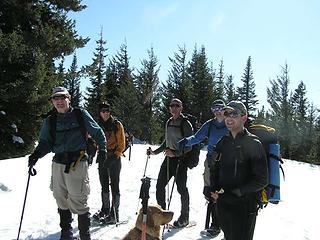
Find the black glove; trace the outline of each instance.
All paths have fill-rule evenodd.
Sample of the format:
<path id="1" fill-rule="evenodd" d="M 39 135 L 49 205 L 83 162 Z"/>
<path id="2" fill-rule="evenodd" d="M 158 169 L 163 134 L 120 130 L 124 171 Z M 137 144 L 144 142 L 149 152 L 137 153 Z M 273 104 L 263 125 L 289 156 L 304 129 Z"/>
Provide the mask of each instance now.
<path id="1" fill-rule="evenodd" d="M 204 186 L 203 191 L 204 197 L 205 195 L 206 200 L 211 201 L 212 200 L 211 195 L 212 190 L 213 192 L 212 187 L 208 186 Z"/>
<path id="2" fill-rule="evenodd" d="M 98 163 L 104 165 L 107 160 L 107 152 L 104 150 L 99 150 L 96 161 Z"/>
<path id="3" fill-rule="evenodd" d="M 40 152 L 36 150 L 29 156 L 28 163 L 28 167 L 33 167 L 36 163 L 40 157 Z"/>

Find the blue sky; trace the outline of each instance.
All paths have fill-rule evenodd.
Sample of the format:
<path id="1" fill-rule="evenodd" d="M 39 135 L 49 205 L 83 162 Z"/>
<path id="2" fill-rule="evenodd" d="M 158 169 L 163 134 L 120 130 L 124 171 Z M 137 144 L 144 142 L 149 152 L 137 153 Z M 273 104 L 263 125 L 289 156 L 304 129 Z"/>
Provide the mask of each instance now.
<path id="1" fill-rule="evenodd" d="M 91 63 L 97 39 L 103 26 L 103 37 L 107 41 L 108 57 L 113 56 L 119 49 L 120 45 L 126 41 L 127 43 L 131 67 L 141 68 L 141 60 L 147 58 L 147 50 L 149 50 L 152 46 L 161 66 L 159 76 L 162 81 L 166 81 L 168 71 L 171 66 L 168 58 L 178 51 L 178 46 L 185 46 L 188 51 L 189 60 L 196 43 L 199 49 L 203 44 L 206 49 L 208 59 L 216 69 L 223 58 L 225 73 L 234 75 L 236 87 L 240 85 L 240 79 L 244 71 L 248 56 L 252 57 L 253 74 L 256 84 L 256 91 L 260 103 L 269 107 L 266 102 L 266 89 L 270 79 L 275 79 L 281 72 L 281 67 L 287 62 L 289 66 L 290 88 L 293 92 L 301 80 L 306 84 L 307 96 L 316 106 L 320 90 L 320 2 L 316 0 L 270 0 L 266 1 L 252 0 L 179 0 L 175 1 L 165 0 L 158 1 L 152 0 L 112 0 L 90 0 L 82 2 L 88 6 L 83 12 L 68 15 L 76 21 L 76 29 L 80 35 L 91 37 L 90 41 L 85 48 L 77 50 L 78 64 L 80 66 Z M 89 83 L 84 82 L 82 88 Z"/>

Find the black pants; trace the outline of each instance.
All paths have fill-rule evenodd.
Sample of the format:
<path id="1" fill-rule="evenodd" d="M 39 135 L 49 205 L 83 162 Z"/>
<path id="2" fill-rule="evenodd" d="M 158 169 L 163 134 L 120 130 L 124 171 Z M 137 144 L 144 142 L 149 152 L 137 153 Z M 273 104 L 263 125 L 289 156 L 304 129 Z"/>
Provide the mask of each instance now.
<path id="1" fill-rule="evenodd" d="M 217 209 L 219 221 L 221 227 L 227 240 L 252 240 L 254 232 L 256 220 L 257 212 L 257 204 L 255 198 L 245 197 L 240 198 L 231 196 L 232 197 L 226 196 L 221 195 L 217 202 Z"/>
<path id="2" fill-rule="evenodd" d="M 180 158 L 174 157 L 170 158 L 166 157 L 161 166 L 158 176 L 156 188 L 156 195 L 157 203 L 164 209 L 166 209 L 165 192 L 165 188 L 168 183 L 172 177 L 176 175 L 176 180 L 177 190 L 181 196 L 181 215 L 189 216 L 189 195 L 187 185 L 186 187 L 187 181 L 187 167 L 182 160 L 179 162 Z M 169 161 L 169 168 L 166 167 Z"/>
<path id="3" fill-rule="evenodd" d="M 108 155 L 109 160 L 113 161 L 112 162 L 110 166 L 108 172 L 108 168 L 104 168 L 100 162 L 98 167 L 99 173 L 99 178 L 103 194 L 104 193 L 109 193 L 109 176 L 110 178 L 111 184 L 111 190 L 113 198 L 116 195 L 120 195 L 119 183 L 120 179 L 121 161 L 120 157 L 119 159 L 114 156 L 115 159 L 110 159 Z M 110 176 L 109 175 L 110 172 Z"/>

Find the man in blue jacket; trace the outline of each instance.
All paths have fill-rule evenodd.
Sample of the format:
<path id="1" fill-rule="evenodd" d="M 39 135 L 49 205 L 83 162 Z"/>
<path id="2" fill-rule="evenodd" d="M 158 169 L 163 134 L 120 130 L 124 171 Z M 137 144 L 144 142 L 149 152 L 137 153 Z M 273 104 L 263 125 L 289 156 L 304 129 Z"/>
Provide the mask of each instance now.
<path id="1" fill-rule="evenodd" d="M 216 212 L 216 204 L 212 200 L 210 196 L 212 183 L 210 181 L 210 168 L 212 165 L 212 161 L 213 152 L 219 139 L 223 137 L 228 131 L 224 121 L 225 118 L 223 109 L 225 106 L 225 102 L 219 99 L 214 101 L 212 105 L 211 110 L 214 116 L 215 117 L 205 122 L 197 132 L 189 137 L 182 139 L 179 143 L 181 150 L 186 146 L 191 146 L 200 143 L 206 139 L 208 142 L 206 159 L 204 163 L 205 168 L 203 176 L 204 178 L 204 186 L 203 193 L 205 197 L 209 202 L 208 209 L 212 218 L 212 223 L 209 229 L 206 230 L 211 237 L 217 236 L 221 232 L 220 228 L 219 223 Z"/>
<path id="2" fill-rule="evenodd" d="M 55 123 L 52 125 L 52 115 L 48 116 L 45 120 L 40 131 L 39 143 L 35 150 L 29 157 L 29 167 L 31 170 L 38 160 L 50 152 L 55 153 L 52 164 L 51 190 L 58 206 L 58 212 L 60 216 L 61 240 L 69 240 L 73 239 L 73 235 L 71 223 L 72 221 L 72 213 L 78 214 L 78 226 L 81 240 L 90 240 L 90 217 L 89 208 L 87 202 L 90 190 L 88 172 L 88 166 L 86 150 L 86 140 L 81 131 L 81 127 L 76 115 L 75 109 L 70 106 L 70 95 L 66 88 L 62 87 L 55 87 L 50 98 L 55 109 L 51 114 L 55 114 Z M 86 130 L 95 140 L 99 147 L 97 161 L 102 162 L 106 162 L 106 139 L 102 130 L 87 111 L 81 109 L 83 120 Z M 50 132 L 54 124 L 55 132 Z"/>

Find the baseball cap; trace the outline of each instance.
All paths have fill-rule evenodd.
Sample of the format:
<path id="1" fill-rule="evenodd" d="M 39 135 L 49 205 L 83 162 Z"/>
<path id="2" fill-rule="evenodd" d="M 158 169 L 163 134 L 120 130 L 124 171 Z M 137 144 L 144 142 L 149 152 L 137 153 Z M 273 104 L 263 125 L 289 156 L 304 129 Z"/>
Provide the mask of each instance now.
<path id="1" fill-rule="evenodd" d="M 230 109 L 232 110 L 236 110 L 240 112 L 242 116 L 243 115 L 247 115 L 247 110 L 245 105 L 240 101 L 233 100 L 235 101 L 230 101 L 224 108 L 224 110 Z"/>
<path id="2" fill-rule="evenodd" d="M 65 87 L 57 86 L 59 87 L 55 87 L 52 91 L 51 98 L 55 96 L 59 96 L 64 95 L 68 97 L 70 97 L 70 95 L 68 91 Z"/>

